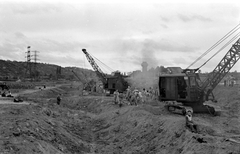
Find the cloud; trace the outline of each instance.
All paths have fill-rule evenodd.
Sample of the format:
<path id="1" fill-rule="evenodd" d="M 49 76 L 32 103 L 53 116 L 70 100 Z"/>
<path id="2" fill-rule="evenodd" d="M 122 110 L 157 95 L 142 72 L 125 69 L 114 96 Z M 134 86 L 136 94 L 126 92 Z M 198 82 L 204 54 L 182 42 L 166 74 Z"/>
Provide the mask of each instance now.
<path id="1" fill-rule="evenodd" d="M 178 18 L 184 22 L 199 21 L 208 22 L 213 21 L 209 18 L 207 18 L 203 16 L 199 15 L 194 15 L 188 16 L 181 14 L 176 15 L 178 16 Z"/>
<path id="2" fill-rule="evenodd" d="M 178 42 L 172 42 L 166 39 L 138 39 L 116 39 L 114 40 L 97 40 L 88 44 L 90 53 L 108 65 L 113 66 L 118 66 L 123 68 L 129 66 L 137 68 L 136 66 L 140 67 L 142 62 L 145 61 L 149 64 L 149 67 L 154 67 L 162 65 L 168 65 L 175 64 L 173 60 L 174 56 L 169 58 L 169 55 L 176 55 L 188 53 L 192 53 L 197 52 L 198 48 L 191 46 L 187 46 Z"/>
<path id="3" fill-rule="evenodd" d="M 119 69 L 132 70 L 141 68 L 142 61 L 146 60 L 151 65 L 172 65 L 179 64 L 190 55 L 193 56 L 201 49 L 198 48 L 206 49 L 222 36 L 222 32 L 226 32 L 235 25 L 239 14 L 238 8 L 234 5 L 228 5 L 222 4 L 214 5 L 206 4 L 196 5 L 192 3 L 183 4 L 177 3 L 167 4 L 169 3 L 162 3 L 158 5 L 151 3 L 134 3 L 134 5 L 119 3 L 76 3 L 66 2 L 62 3 L 50 2 L 31 2 L 12 3 L 4 2 L 0 2 L 0 47 L 2 56 L 13 59 L 21 59 L 25 62 L 25 54 L 28 45 L 33 50 L 40 51 L 39 56 L 40 61 L 50 63 L 55 63 L 64 66 L 81 66 L 83 54 L 80 49 L 85 48 L 96 57 L 108 65 L 115 69 Z M 206 40 L 207 35 L 213 36 Z M 229 20 L 226 24 L 225 19 Z"/>
<path id="4" fill-rule="evenodd" d="M 64 66 L 80 66 L 81 60 L 81 49 L 83 46 L 87 47 L 87 45 L 86 44 L 74 41 L 63 41 L 47 39 L 37 38 L 33 39 L 26 37 L 23 33 L 19 32 L 16 32 L 12 35 L 8 35 L 11 36 L 9 39 L 5 39 L 5 40 L 0 38 L 1 40 L 0 46 L 1 56 L 2 59 L 7 59 L 11 60 L 24 61 L 26 60 L 26 56 L 27 46 L 31 46 L 30 50 L 33 51 L 39 51 L 38 53 L 40 61 L 38 62 L 49 63 L 58 64 Z"/>
<path id="5" fill-rule="evenodd" d="M 7 7 L 10 7 L 13 13 L 16 14 L 22 14 L 24 15 L 44 13 L 57 13 L 61 11 L 62 10 L 62 6 L 56 3 L 55 4 L 47 3 L 34 3 L 21 2 L 17 3 L 7 3 L 3 4 Z"/>
<path id="6" fill-rule="evenodd" d="M 71 53 L 78 52 L 80 50 L 82 46 L 85 46 L 85 44 L 77 42 L 59 41 L 48 39 L 40 39 L 38 40 L 34 40 L 36 41 L 31 42 L 33 47 L 39 50 L 42 50 L 43 52 L 54 51 L 61 53 Z"/>
<path id="7" fill-rule="evenodd" d="M 170 20 L 168 18 L 160 16 L 161 20 L 165 22 L 169 22 Z"/>
<path id="8" fill-rule="evenodd" d="M 164 29 L 168 28 L 168 26 L 164 24 L 161 24 L 161 27 L 166 28 Z"/>
<path id="9" fill-rule="evenodd" d="M 198 50 L 198 48 L 190 45 L 186 45 L 180 42 L 171 41 L 167 39 L 142 39 L 144 40 L 138 39 L 115 39 L 117 40 L 112 40 L 111 43 L 116 49 L 113 50 L 123 51 L 127 56 L 128 52 L 148 51 L 147 50 L 153 51 L 172 52 L 180 52 L 178 53 L 185 52 L 194 52 Z M 110 43 L 109 41 L 108 45 Z M 101 41 L 100 39 L 99 41 Z"/>
<path id="10" fill-rule="evenodd" d="M 22 51 L 24 50 L 25 46 L 23 43 L 17 43 L 7 42 L 7 41 L 0 44 L 1 57 L 5 59 L 11 60 L 15 60 L 19 61 L 24 59 L 24 53 Z"/>
<path id="11" fill-rule="evenodd" d="M 15 34 L 16 38 L 23 39 L 27 37 L 22 33 L 20 32 L 16 32 Z"/>
<path id="12" fill-rule="evenodd" d="M 173 58 L 173 63 L 177 65 L 188 65 L 189 66 L 191 61 L 189 60 L 191 59 L 186 59 L 186 57 L 184 57 L 184 58 L 180 56 L 176 58 Z"/>
<path id="13" fill-rule="evenodd" d="M 176 42 L 165 39 L 157 40 L 150 39 L 146 39 L 142 42 L 139 42 L 143 44 L 143 48 L 149 50 L 157 51 L 170 52 L 194 52 L 198 49 L 195 47 L 191 47 L 189 44 L 188 46 L 184 44 L 179 43 L 181 42 Z"/>
<path id="14" fill-rule="evenodd" d="M 61 65 L 65 67 L 68 66 L 78 66 L 78 68 L 81 64 L 83 59 L 81 58 L 82 53 L 81 48 L 88 45 L 79 42 L 71 41 L 72 42 L 64 41 L 59 41 L 48 39 L 38 39 L 40 40 L 29 41 L 29 45 L 31 46 L 31 50 L 35 50 L 39 51 L 39 58 L 41 62 L 45 62 L 48 63 Z"/>
<path id="15" fill-rule="evenodd" d="M 166 40 L 162 40 L 158 41 L 150 39 L 145 39 L 142 43 L 142 49 L 140 50 L 142 61 L 146 61 L 149 65 L 151 67 L 155 67 L 160 65 L 160 63 L 162 64 L 164 63 L 165 65 L 169 64 L 171 58 L 168 57 L 170 56 L 166 56 L 170 59 L 166 60 L 165 60 L 163 55 L 170 54 L 168 55 L 173 54 L 172 52 L 177 53 L 175 54 L 190 52 L 195 52 L 197 49 L 194 47 L 183 45 L 177 42 L 173 42 Z"/>

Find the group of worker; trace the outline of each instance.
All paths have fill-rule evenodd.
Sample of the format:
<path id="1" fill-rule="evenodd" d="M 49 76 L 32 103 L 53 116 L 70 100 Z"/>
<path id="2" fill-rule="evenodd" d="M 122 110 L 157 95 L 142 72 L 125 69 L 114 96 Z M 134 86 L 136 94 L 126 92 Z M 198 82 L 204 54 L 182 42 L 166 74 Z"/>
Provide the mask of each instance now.
<path id="1" fill-rule="evenodd" d="M 113 93 L 114 97 L 114 104 L 119 104 L 120 108 L 123 104 L 124 99 L 127 100 L 129 106 L 130 105 L 136 105 L 142 104 L 146 102 L 151 100 L 155 100 L 157 98 L 158 94 L 158 90 L 154 90 L 151 86 L 147 91 L 144 87 L 141 91 L 136 88 L 133 89 L 133 91 L 129 85 L 128 87 L 125 94 L 119 93 L 119 91 L 117 90 Z"/>
<path id="2" fill-rule="evenodd" d="M 10 90 L 9 91 L 3 90 L 4 91 L 0 91 L 0 95 L 3 97 L 13 97 Z"/>
<path id="3" fill-rule="evenodd" d="M 151 87 L 149 90 L 143 89 L 142 93 L 141 91 L 140 91 L 136 88 L 133 90 L 131 90 L 130 85 L 127 89 L 126 95 L 125 96 L 117 90 L 113 93 L 114 97 L 114 104 L 118 104 L 120 108 L 121 106 L 122 108 L 123 102 L 124 97 L 129 103 L 129 105 L 136 105 L 136 107 L 139 103 L 143 103 L 148 99 L 152 99 L 152 100 L 156 98 L 156 94 L 158 93 L 154 93 L 154 91 Z M 198 133 L 198 126 L 193 122 L 192 117 L 193 112 L 191 110 L 187 110 L 185 117 L 186 119 L 186 127 L 190 129 L 191 132 Z"/>

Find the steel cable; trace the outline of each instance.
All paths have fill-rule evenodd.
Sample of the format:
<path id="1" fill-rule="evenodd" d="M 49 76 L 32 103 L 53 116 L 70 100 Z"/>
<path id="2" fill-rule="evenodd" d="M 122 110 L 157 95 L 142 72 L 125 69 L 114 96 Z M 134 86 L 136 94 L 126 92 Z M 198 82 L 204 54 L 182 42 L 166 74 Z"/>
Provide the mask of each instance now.
<path id="1" fill-rule="evenodd" d="M 188 69 L 189 68 L 201 59 L 211 51 L 215 48 L 221 43 L 231 36 L 233 34 L 239 29 L 240 29 L 240 24 L 239 24 L 236 26 L 230 31 L 225 35 L 217 42 L 212 46 L 205 52 L 192 63 L 186 68 Z"/>

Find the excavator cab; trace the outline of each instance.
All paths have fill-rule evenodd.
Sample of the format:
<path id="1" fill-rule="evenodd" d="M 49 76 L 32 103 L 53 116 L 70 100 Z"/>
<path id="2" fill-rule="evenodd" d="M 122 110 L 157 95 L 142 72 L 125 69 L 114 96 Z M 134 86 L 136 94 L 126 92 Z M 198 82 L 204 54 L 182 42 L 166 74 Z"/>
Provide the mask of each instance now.
<path id="1" fill-rule="evenodd" d="M 185 103 L 189 103 L 197 101 L 199 97 L 198 96 L 198 90 L 197 92 L 198 87 L 197 76 L 194 74 L 186 74 L 183 73 L 179 74 L 168 74 L 160 75 L 159 80 L 159 89 L 160 93 L 159 98 L 160 101 L 175 101 Z"/>
<path id="2" fill-rule="evenodd" d="M 195 112 L 196 113 L 204 113 L 209 112 L 213 114 L 215 114 L 216 108 L 215 110 L 211 103 L 206 105 L 203 103 L 205 101 L 203 96 L 204 96 L 203 90 L 202 92 L 199 85 L 200 80 L 198 75 L 197 73 L 187 72 L 188 73 L 174 74 L 164 74 L 159 76 L 159 101 L 166 102 L 167 102 L 166 106 L 170 112 L 176 112 L 176 110 L 180 111 L 183 114 L 185 114 L 187 110 L 191 110 Z"/>
<path id="3" fill-rule="evenodd" d="M 198 75 L 198 73 L 192 72 L 183 72 L 185 73 L 173 74 L 164 74 L 159 76 L 159 101 L 166 102 L 167 102 L 166 108 L 167 107 L 169 111 L 175 112 L 175 110 L 179 109 L 181 113 L 185 114 L 187 110 L 191 110 L 195 112 L 210 112 L 208 111 L 214 112 L 213 108 L 209 106 L 208 107 L 203 104 L 204 100 L 202 91 L 200 89 L 200 79 Z"/>

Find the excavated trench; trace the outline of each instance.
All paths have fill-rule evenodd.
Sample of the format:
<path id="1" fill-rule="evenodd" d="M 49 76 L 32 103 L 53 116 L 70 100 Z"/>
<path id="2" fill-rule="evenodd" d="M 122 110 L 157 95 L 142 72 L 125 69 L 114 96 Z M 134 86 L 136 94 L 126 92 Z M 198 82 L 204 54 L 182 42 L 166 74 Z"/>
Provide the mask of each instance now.
<path id="1" fill-rule="evenodd" d="M 169 113 L 160 102 L 153 101 L 137 106 L 131 106 L 124 104 L 121 108 L 113 104 L 112 97 L 98 96 L 80 96 L 76 89 L 68 87 L 62 87 L 23 95 L 21 97 L 36 103 L 29 105 L 7 105 L 1 106 L 0 127 L 1 127 L 0 140 L 0 153 L 58 153 L 69 154 L 76 153 L 123 154 L 144 154 L 148 153 L 153 154 L 157 153 L 161 154 L 170 153 L 180 154 L 205 153 L 216 153 L 220 154 L 231 153 L 240 153 L 238 139 L 239 132 L 237 128 L 239 125 L 235 123 L 238 118 L 230 119 L 240 113 L 229 106 L 234 112 L 233 115 L 226 114 L 221 117 L 213 117 L 210 115 L 198 114 L 194 117 L 194 121 L 199 125 L 200 133 L 191 133 L 185 126 L 185 116 Z M 60 106 L 56 105 L 56 97 L 58 93 L 63 93 L 63 98 Z M 235 108 L 238 106 L 235 101 Z"/>

